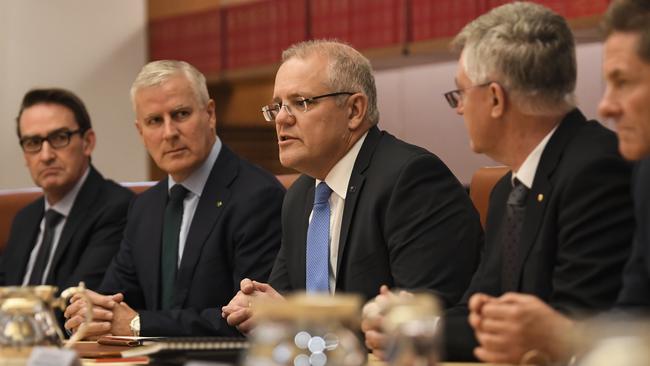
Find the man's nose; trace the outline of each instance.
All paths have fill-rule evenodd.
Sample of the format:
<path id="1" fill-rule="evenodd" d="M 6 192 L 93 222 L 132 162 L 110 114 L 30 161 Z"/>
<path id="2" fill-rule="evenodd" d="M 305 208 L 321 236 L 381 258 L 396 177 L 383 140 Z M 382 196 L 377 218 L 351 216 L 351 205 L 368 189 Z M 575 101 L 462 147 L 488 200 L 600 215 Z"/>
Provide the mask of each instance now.
<path id="1" fill-rule="evenodd" d="M 38 154 L 39 154 L 39 158 L 43 161 L 50 161 L 54 159 L 56 157 L 55 150 L 50 144 L 47 140 L 44 140 L 41 145 L 41 149 Z"/>
<path id="2" fill-rule="evenodd" d="M 290 110 L 288 106 L 283 104 L 280 108 L 277 115 L 276 114 L 275 122 L 276 124 L 281 123 L 279 124 L 291 123 L 295 122 L 295 117 L 293 114 Z"/>
<path id="3" fill-rule="evenodd" d="M 598 111 L 599 115 L 606 119 L 611 118 L 615 116 L 620 113 L 620 106 L 613 97 L 611 92 L 609 88 L 606 88 L 605 92 L 598 106 Z"/>
<path id="4" fill-rule="evenodd" d="M 172 138 L 178 135 L 178 128 L 171 118 L 165 118 L 165 121 L 163 122 L 164 136 L 166 139 Z"/>

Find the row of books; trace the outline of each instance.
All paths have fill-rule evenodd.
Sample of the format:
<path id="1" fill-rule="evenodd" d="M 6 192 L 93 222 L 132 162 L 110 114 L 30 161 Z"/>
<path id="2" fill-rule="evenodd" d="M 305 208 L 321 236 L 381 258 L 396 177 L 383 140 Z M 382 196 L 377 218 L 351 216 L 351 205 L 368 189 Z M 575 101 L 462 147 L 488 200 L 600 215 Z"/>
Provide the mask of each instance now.
<path id="1" fill-rule="evenodd" d="M 151 21 L 149 25 L 150 59 L 181 59 L 190 62 L 209 75 L 220 71 L 270 64 L 280 60 L 281 51 L 295 42 L 313 38 L 334 38 L 342 40 L 361 50 L 405 45 L 409 43 L 450 37 L 457 33 L 466 23 L 492 8 L 510 1 L 506 0 L 259 0 L 228 7 Z M 603 13 L 611 0 L 535 0 L 568 18 L 590 17 Z"/>

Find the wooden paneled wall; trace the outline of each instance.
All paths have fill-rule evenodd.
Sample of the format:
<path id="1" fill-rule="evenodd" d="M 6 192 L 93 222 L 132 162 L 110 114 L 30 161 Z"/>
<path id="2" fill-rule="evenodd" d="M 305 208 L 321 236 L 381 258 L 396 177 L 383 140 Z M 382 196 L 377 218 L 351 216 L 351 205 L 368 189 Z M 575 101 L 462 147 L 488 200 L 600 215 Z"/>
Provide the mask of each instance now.
<path id="1" fill-rule="evenodd" d="M 210 93 L 217 105 L 217 132 L 221 139 L 237 153 L 276 174 L 289 172 L 279 164 L 274 126 L 264 121 L 260 109 L 271 100 L 273 80 L 281 50 L 298 39 L 339 37 L 357 47 L 371 59 L 375 68 L 401 66 L 411 63 L 430 62 L 449 56 L 448 41 L 467 21 L 484 12 L 510 0 L 220 0 L 149 0 L 150 48 L 150 58 L 180 58 L 192 63 L 205 73 L 208 80 Z M 577 36 L 592 37 L 600 17 L 610 0 L 533 0 L 551 8 L 568 17 Z M 150 177 L 156 179 L 162 177 L 163 173 L 151 162 Z"/>
<path id="2" fill-rule="evenodd" d="M 217 132 L 222 141 L 242 157 L 259 165 L 276 174 L 289 173 L 294 171 L 281 166 L 278 159 L 278 151 L 274 126 L 263 120 L 260 107 L 269 103 L 273 89 L 273 79 L 276 65 L 256 70 L 259 77 L 251 77 L 250 69 L 240 75 L 235 73 L 233 78 L 224 79 L 208 74 L 210 95 L 215 100 L 217 120 Z M 220 7 L 235 6 L 256 0 L 148 0 L 148 10 L 149 22 L 153 21 L 209 11 Z M 165 175 L 150 158 L 149 171 L 150 180 L 161 180 Z"/>

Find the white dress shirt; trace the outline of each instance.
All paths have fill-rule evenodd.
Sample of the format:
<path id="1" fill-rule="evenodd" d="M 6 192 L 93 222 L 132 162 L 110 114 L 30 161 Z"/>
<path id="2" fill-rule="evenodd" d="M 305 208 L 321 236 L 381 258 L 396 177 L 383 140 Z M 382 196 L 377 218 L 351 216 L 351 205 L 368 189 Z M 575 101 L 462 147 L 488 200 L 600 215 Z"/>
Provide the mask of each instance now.
<path id="1" fill-rule="evenodd" d="M 46 194 L 44 198 L 44 213 L 51 209 L 62 215 L 62 219 L 54 226 L 54 235 L 48 260 L 41 282 L 44 284 L 48 276 L 54 255 L 56 251 L 62 231 L 79 192 L 87 178 L 90 169 L 88 166 L 81 178 L 65 196 L 58 202 L 53 205 L 49 205 Z M 22 285 L 24 286 L 28 285 L 43 239 L 45 224 L 45 216 L 44 214 L 39 227 L 39 233 L 37 237 L 36 244 L 31 251 Z"/>
<path id="2" fill-rule="evenodd" d="M 362 145 L 367 135 L 367 131 L 345 155 L 342 159 L 340 159 L 330 171 L 324 181 L 333 191 L 329 199 L 330 208 L 331 212 L 330 216 L 329 257 L 329 282 L 330 292 L 334 295 L 336 284 L 336 271 L 338 260 L 338 252 L 342 220 L 348 186 L 354 165 Z M 319 184 L 321 180 L 316 179 L 315 186 Z M 309 219 L 311 222 L 312 212 Z"/>
<path id="3" fill-rule="evenodd" d="M 180 266 L 185 246 L 188 233 L 197 207 L 202 193 L 209 176 L 221 150 L 222 144 L 218 137 L 213 145 L 210 153 L 202 165 L 182 182 L 175 182 L 171 176 L 168 176 L 168 190 L 178 183 L 185 187 L 189 191 L 184 200 L 183 205 L 183 213 L 178 244 L 178 259 L 177 266 Z"/>
<path id="4" fill-rule="evenodd" d="M 546 135 L 527 157 L 517 172 L 513 172 L 511 180 L 514 187 L 514 179 L 519 180 L 523 185 L 529 189 L 531 189 L 533 184 L 536 172 L 543 152 L 547 144 L 559 125 L 558 124 Z"/>

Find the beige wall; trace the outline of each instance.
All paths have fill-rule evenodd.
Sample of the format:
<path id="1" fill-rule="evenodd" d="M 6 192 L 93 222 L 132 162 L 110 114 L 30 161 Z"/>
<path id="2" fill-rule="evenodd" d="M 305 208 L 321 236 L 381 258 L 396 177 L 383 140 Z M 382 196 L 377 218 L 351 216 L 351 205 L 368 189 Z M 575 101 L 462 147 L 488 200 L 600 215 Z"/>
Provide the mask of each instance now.
<path id="1" fill-rule="evenodd" d="M 104 1 L 70 0 L 42 1 L 38 0 L 0 0 L 0 157 L 0 189 L 29 186 L 33 185 L 23 161 L 22 153 L 17 142 L 14 119 L 22 96 L 29 88 L 57 86 L 70 89 L 84 99 L 99 140 L 92 161 L 104 175 L 120 181 L 144 180 L 147 176 L 146 153 L 137 138 L 128 93 L 131 82 L 146 59 L 146 9 L 144 0 L 116 0 Z"/>

